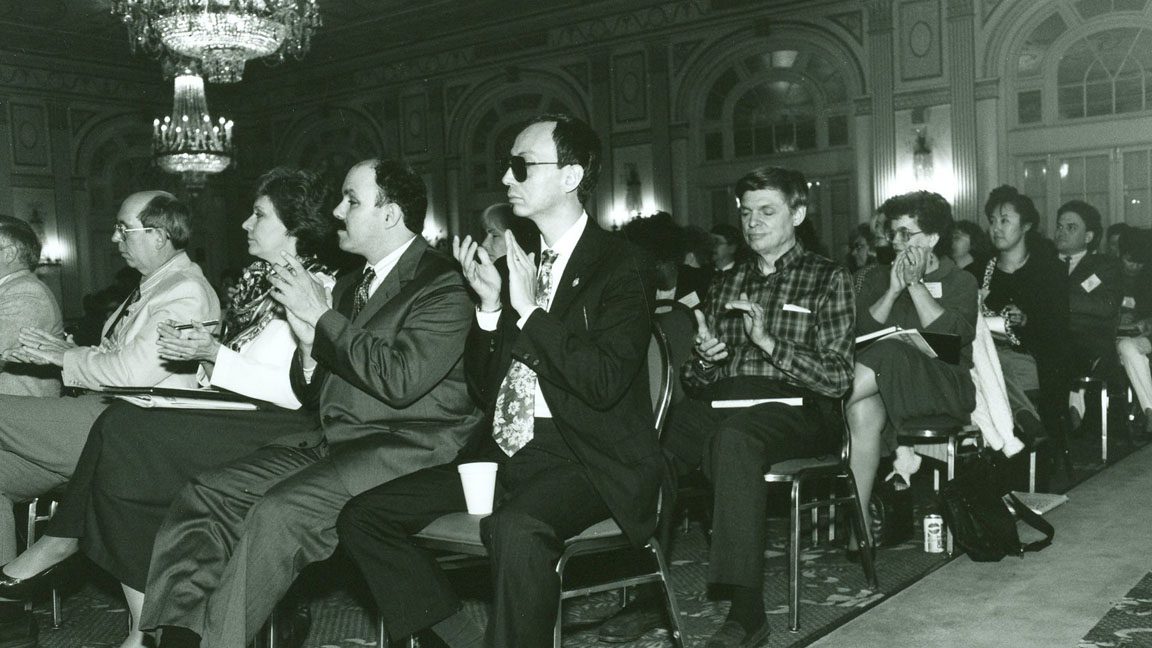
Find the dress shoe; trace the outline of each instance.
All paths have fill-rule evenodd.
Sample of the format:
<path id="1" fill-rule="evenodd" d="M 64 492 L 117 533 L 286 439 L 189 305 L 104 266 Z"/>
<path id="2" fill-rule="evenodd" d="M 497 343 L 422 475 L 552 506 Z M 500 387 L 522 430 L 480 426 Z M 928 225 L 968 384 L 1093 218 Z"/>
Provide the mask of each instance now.
<path id="1" fill-rule="evenodd" d="M 665 625 L 665 616 L 657 601 L 649 598 L 634 600 L 602 624 L 598 632 L 599 641 L 609 643 L 630 643 L 640 638 L 653 629 Z"/>
<path id="2" fill-rule="evenodd" d="M 2 571 L 0 566 L 0 599 L 19 601 L 30 599 L 51 588 L 52 574 L 60 564 L 57 563 L 28 578 L 17 578 L 9 576 Z"/>
<path id="3" fill-rule="evenodd" d="M 704 648 L 757 648 L 764 644 L 770 633 L 770 628 L 767 620 L 764 620 L 758 628 L 752 632 L 747 632 L 741 624 L 735 621 L 725 621 L 716 633 L 704 644 Z"/>

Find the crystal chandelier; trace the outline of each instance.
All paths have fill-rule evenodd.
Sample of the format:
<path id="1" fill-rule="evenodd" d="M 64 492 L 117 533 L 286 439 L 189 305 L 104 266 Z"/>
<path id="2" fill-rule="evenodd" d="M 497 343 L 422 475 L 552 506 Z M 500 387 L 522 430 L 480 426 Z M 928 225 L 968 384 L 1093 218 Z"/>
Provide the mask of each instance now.
<path id="1" fill-rule="evenodd" d="M 230 166 L 234 149 L 232 136 L 233 122 L 221 116 L 214 125 L 210 115 L 205 94 L 203 78 L 186 69 L 174 79 L 174 94 L 172 115 L 154 121 L 153 144 L 154 154 L 160 167 L 167 172 L 182 175 L 186 186 L 191 190 L 197 190 L 203 187 L 209 174 L 219 173 Z"/>
<path id="2" fill-rule="evenodd" d="M 246 61 L 270 56 L 275 61 L 282 61 L 287 54 L 299 58 L 307 52 L 313 32 L 321 23 L 316 0 L 112 0 L 113 12 L 120 15 L 128 27 L 133 48 L 138 45 L 154 52 L 166 48 L 181 55 L 200 59 L 204 73 L 211 82 L 235 83 L 241 79 Z"/>

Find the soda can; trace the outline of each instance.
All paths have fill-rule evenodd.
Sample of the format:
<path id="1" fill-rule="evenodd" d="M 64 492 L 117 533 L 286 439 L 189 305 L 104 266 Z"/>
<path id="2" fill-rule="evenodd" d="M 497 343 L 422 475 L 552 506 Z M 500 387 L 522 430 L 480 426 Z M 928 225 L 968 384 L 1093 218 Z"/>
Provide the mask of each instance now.
<path id="1" fill-rule="evenodd" d="M 945 551 L 944 540 L 943 518 L 937 514 L 931 514 L 924 517 L 923 523 L 924 543 L 924 551 L 928 553 L 942 553 Z"/>

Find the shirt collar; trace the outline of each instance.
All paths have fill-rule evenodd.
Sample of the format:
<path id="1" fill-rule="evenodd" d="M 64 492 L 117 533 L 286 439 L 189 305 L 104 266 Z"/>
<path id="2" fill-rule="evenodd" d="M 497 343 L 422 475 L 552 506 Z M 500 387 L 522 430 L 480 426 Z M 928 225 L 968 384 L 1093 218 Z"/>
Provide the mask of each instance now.
<path id="1" fill-rule="evenodd" d="M 149 289 L 161 281 L 164 276 L 171 272 L 180 270 L 192 264 L 185 251 L 180 250 L 175 255 L 146 277 L 143 278 L 139 286 L 139 290 L 143 292 Z"/>
<path id="2" fill-rule="evenodd" d="M 569 227 L 561 237 L 551 247 L 547 246 L 542 236 L 541 239 L 541 251 L 549 249 L 556 253 L 558 257 L 567 257 L 571 255 L 574 249 L 587 225 L 589 218 L 586 212 L 583 212 L 579 219 Z"/>
<path id="3" fill-rule="evenodd" d="M 805 251 L 801 242 L 797 239 L 792 247 L 776 260 L 774 266 L 776 273 L 782 272 L 791 266 L 796 264 L 803 256 Z M 757 274 L 761 276 L 769 276 L 760 270 L 759 259 L 758 254 L 753 260 L 753 265 Z"/>
<path id="4" fill-rule="evenodd" d="M 394 267 L 398 262 L 403 253 L 411 246 L 416 237 L 414 234 L 409 240 L 374 264 L 366 264 L 364 269 L 367 270 L 370 266 L 373 270 L 376 278 L 383 279 Z"/>
<path id="5" fill-rule="evenodd" d="M 1070 257 L 1070 266 L 1076 266 L 1088 253 L 1087 249 L 1078 253 L 1073 254 L 1069 255 L 1061 255 L 1061 257 Z"/>
<path id="6" fill-rule="evenodd" d="M 16 279 L 23 276 L 31 274 L 31 271 L 27 269 L 20 269 L 6 275 L 0 278 L 0 285 Z"/>

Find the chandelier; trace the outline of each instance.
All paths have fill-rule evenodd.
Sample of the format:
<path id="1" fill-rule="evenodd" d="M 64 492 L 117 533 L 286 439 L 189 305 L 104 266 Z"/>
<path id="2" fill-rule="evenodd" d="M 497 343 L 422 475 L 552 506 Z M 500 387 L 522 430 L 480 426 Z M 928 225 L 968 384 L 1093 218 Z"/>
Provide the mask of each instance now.
<path id="1" fill-rule="evenodd" d="M 211 82 L 227 83 L 238 82 L 242 77 L 246 61 L 257 58 L 272 57 L 272 61 L 281 62 L 288 54 L 300 59 L 308 50 L 312 33 L 321 23 L 316 0 L 112 0 L 112 11 L 120 16 L 128 27 L 133 48 L 140 46 L 152 52 L 168 49 L 178 54 L 199 59 L 204 73 Z"/>
<path id="2" fill-rule="evenodd" d="M 209 174 L 219 173 L 230 166 L 234 149 L 232 134 L 233 122 L 221 116 L 214 125 L 208 109 L 203 78 L 187 68 L 174 79 L 174 94 L 172 115 L 154 120 L 153 151 L 159 166 L 166 172 L 182 175 L 186 186 L 192 191 L 203 187 Z"/>

